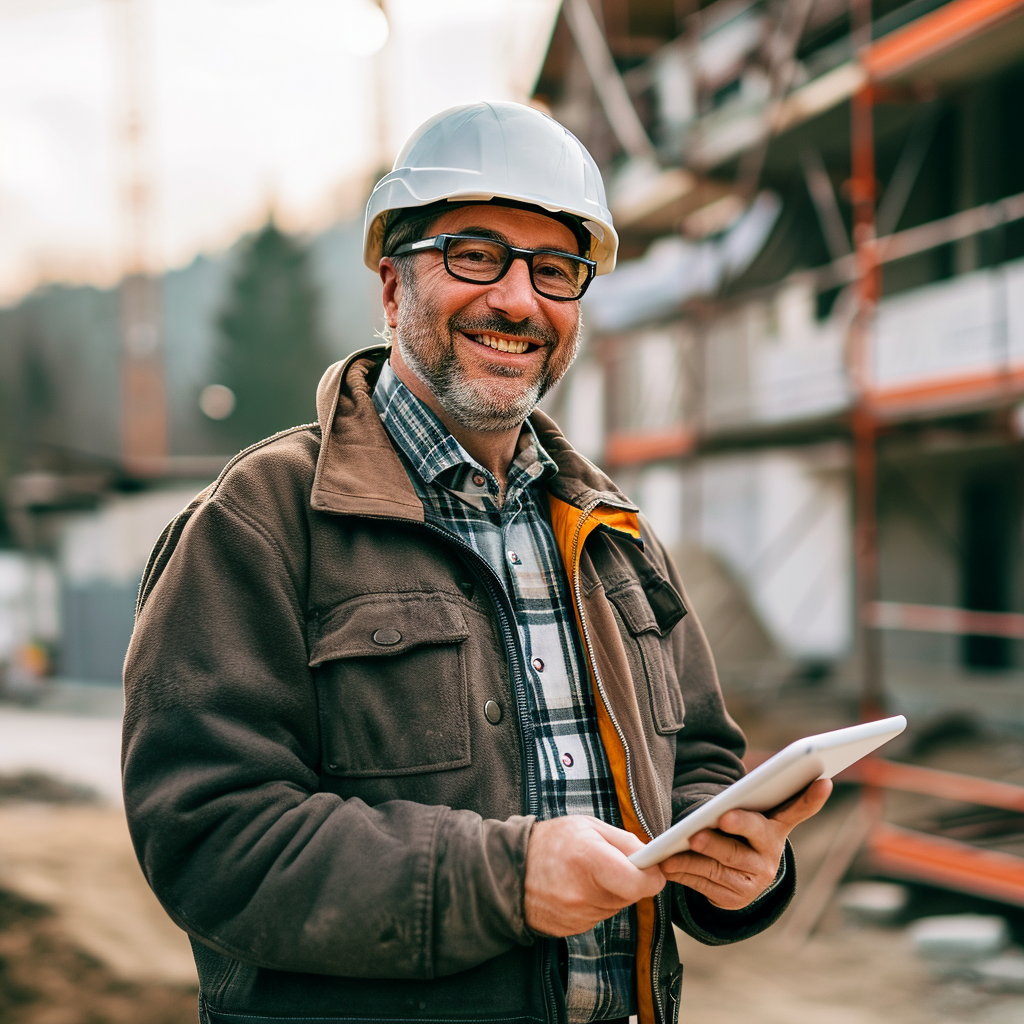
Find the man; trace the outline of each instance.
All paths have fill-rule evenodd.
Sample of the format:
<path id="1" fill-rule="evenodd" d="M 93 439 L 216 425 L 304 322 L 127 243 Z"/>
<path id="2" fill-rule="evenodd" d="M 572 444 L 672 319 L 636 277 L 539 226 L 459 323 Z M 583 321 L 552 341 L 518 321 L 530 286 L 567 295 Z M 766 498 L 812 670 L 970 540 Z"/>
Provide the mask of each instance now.
<path id="1" fill-rule="evenodd" d="M 731 811 L 720 833 L 701 832 L 690 851 L 642 872 L 627 855 L 741 774 L 742 734 L 724 711 L 708 647 L 672 564 L 633 506 L 598 469 L 577 455 L 536 403 L 570 366 L 579 339 L 579 300 L 594 273 L 612 270 L 617 242 L 595 164 L 577 140 L 548 117 L 516 104 L 477 104 L 441 114 L 419 129 L 370 198 L 365 259 L 380 275 L 392 346 L 368 350 L 328 370 L 317 392 L 318 423 L 285 432 L 244 452 L 165 530 L 144 576 L 127 663 L 124 768 L 126 807 L 140 861 L 158 897 L 191 938 L 201 981 L 200 1015 L 203 1022 L 621 1020 L 635 1013 L 646 1024 L 674 1022 L 681 977 L 671 923 L 710 943 L 734 941 L 762 930 L 784 910 L 796 882 L 786 834 L 823 804 L 829 784 L 817 783 L 775 817 Z"/>

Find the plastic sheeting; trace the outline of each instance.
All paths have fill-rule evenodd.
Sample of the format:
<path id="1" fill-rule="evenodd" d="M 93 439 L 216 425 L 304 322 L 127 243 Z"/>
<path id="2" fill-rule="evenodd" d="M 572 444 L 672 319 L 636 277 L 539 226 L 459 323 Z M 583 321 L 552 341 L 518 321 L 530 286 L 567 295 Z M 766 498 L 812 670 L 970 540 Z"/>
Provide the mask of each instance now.
<path id="1" fill-rule="evenodd" d="M 623 331 L 672 314 L 689 298 L 713 294 L 721 284 L 743 272 L 763 248 L 781 212 L 782 203 L 775 193 L 763 191 L 730 229 L 717 238 L 695 243 L 675 236 L 656 240 L 642 258 L 622 263 L 613 274 L 595 280 L 584 299 L 584 318 L 593 329 L 605 332 Z"/>

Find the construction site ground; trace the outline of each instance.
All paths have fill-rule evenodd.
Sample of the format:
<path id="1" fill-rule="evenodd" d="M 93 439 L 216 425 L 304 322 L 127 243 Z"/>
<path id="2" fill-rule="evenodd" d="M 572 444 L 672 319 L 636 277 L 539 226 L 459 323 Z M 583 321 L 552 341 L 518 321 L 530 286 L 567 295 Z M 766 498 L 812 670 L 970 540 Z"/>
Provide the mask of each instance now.
<path id="1" fill-rule="evenodd" d="M 105 778 L 96 766 L 117 756 L 115 728 L 102 741 L 100 723 L 115 724 L 108 712 L 84 717 L 90 779 L 75 778 L 74 731 L 50 711 L 0 708 L 0 1024 L 176 1024 L 196 1021 L 196 981 L 187 939 L 168 919 L 142 879 L 115 794 L 92 800 L 80 786 Z M 799 943 L 786 935 L 786 919 L 763 936 L 729 947 L 706 947 L 680 936 L 686 971 L 680 1020 L 689 1024 L 1015 1024 L 1024 1021 L 1024 995 L 984 991 L 964 981 L 939 979 L 914 953 L 902 923 L 886 927 L 853 923 L 831 904 L 809 940 Z M 833 701 L 798 692 L 769 702 L 733 702 L 756 747 L 773 749 L 797 735 L 839 724 L 846 712 Z M 1024 770 L 1024 743 L 947 732 L 918 758 L 923 763 L 1010 778 Z M 852 805 L 853 793 L 840 791 L 823 814 L 794 833 L 800 876 L 810 878 Z M 923 888 L 915 888 L 908 916 L 981 909 L 1008 917 L 1019 944 L 1024 938 L 1024 917 L 1012 909 Z M 52 746 L 56 780 L 39 773 L 39 764 Z M 17 760 L 9 751 L 32 749 L 32 763 Z"/>

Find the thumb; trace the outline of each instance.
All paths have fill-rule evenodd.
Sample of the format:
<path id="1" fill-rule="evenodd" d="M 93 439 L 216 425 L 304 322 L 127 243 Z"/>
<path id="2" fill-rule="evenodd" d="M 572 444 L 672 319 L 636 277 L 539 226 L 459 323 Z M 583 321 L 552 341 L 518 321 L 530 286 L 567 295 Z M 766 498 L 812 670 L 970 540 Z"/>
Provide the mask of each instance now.
<path id="1" fill-rule="evenodd" d="M 603 822 L 598 819 L 594 819 L 594 828 L 604 840 L 628 857 L 643 847 L 643 843 L 631 833 Z"/>
<path id="2" fill-rule="evenodd" d="M 778 807 L 768 815 L 770 819 L 791 828 L 819 812 L 832 792 L 833 784 L 830 778 L 816 780 L 798 794 Z"/>
<path id="3" fill-rule="evenodd" d="M 665 877 L 657 865 L 642 870 L 625 860 L 619 862 L 621 869 L 617 868 L 604 879 L 610 890 L 621 894 L 630 893 L 630 903 L 642 897 L 656 895 L 664 887 Z M 595 819 L 594 828 L 606 842 L 620 853 L 627 857 L 643 848 L 643 843 L 633 834 Z"/>

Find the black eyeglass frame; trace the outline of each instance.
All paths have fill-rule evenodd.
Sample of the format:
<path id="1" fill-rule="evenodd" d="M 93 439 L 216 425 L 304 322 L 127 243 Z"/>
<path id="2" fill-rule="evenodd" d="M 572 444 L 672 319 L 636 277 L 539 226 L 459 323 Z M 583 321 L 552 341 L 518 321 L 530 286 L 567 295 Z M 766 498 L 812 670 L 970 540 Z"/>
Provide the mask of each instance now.
<path id="1" fill-rule="evenodd" d="M 498 239 L 468 234 L 454 234 L 442 233 L 433 237 L 399 245 L 391 255 L 396 257 L 432 250 L 441 250 L 446 272 L 455 279 L 468 283 L 481 285 L 494 284 L 505 276 L 516 259 L 523 259 L 527 266 L 532 286 L 539 295 L 554 301 L 578 301 L 584 294 L 595 276 L 597 261 L 559 250 L 551 249 L 525 249 L 512 246 Z M 496 276 L 488 281 L 469 277 L 453 272 L 448 261 L 448 249 L 454 240 L 465 240 L 485 242 L 502 246 L 509 253 L 506 261 Z M 569 258 L 583 265 L 588 272 L 576 296 L 557 296 L 544 291 L 537 286 L 533 270 L 533 258 L 539 255 L 551 255 Z"/>

